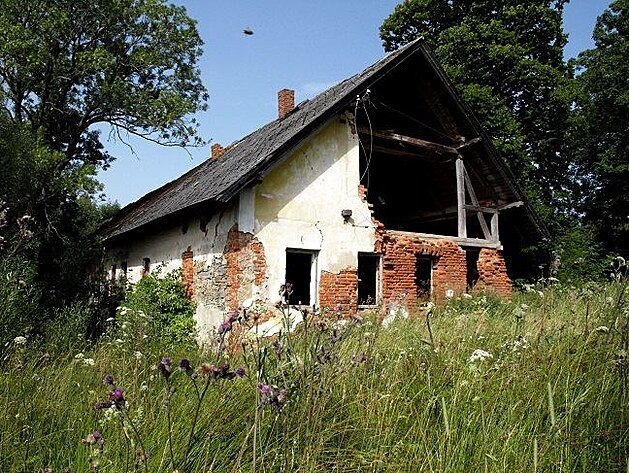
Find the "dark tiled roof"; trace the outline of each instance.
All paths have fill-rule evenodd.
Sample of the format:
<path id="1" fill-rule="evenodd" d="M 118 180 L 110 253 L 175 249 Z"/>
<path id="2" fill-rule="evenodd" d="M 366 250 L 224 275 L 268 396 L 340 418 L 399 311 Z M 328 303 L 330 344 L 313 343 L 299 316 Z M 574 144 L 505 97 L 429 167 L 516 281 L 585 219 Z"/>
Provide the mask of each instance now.
<path id="1" fill-rule="evenodd" d="M 269 123 L 240 140 L 227 147 L 219 159 L 209 159 L 175 180 L 164 185 L 125 207 L 103 228 L 105 238 L 111 238 L 136 229 L 157 220 L 205 202 L 226 202 L 236 195 L 241 189 L 259 176 L 269 166 L 287 150 L 296 145 L 311 130 L 342 108 L 356 95 L 356 89 L 364 88 L 390 64 L 410 54 L 420 43 L 414 42 L 398 50 L 356 75 L 328 89 L 310 100 L 302 102 L 286 117 Z"/>
<path id="2" fill-rule="evenodd" d="M 177 179 L 162 186 L 123 208 L 101 229 L 105 239 L 112 239 L 202 205 L 219 205 L 227 202 L 239 193 L 243 188 L 264 176 L 274 163 L 303 140 L 328 119 L 348 106 L 356 96 L 416 52 L 422 54 L 427 62 L 436 72 L 467 118 L 484 136 L 477 121 L 457 96 L 452 86 L 441 70 L 428 49 L 421 41 L 414 41 L 392 53 L 360 73 L 333 86 L 312 99 L 302 102 L 284 118 L 275 120 L 225 148 L 219 159 L 210 158 Z M 496 153 L 489 139 L 485 135 L 484 142 L 499 175 L 501 183 L 510 189 L 511 196 L 524 200 L 523 195 L 503 161 Z M 543 226 L 527 204 L 527 213 L 531 223 L 540 230 Z"/>

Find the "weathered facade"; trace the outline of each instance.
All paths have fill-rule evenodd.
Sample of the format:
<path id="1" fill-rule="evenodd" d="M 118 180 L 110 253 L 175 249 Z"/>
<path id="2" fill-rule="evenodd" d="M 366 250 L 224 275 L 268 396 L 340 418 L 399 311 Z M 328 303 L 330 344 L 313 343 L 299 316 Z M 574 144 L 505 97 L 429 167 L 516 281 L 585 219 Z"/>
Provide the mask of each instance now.
<path id="1" fill-rule="evenodd" d="M 463 293 L 473 286 L 508 298 L 511 290 L 501 235 L 514 244 L 545 234 L 519 189 L 470 111 L 458 98 L 424 44 L 415 42 L 318 96 L 295 107 L 292 91 L 283 90 L 278 94 L 279 119 L 226 148 L 214 144 L 211 158 L 185 175 L 124 208 L 105 229 L 108 265 L 116 277 L 123 271 L 132 283 L 159 264 L 165 271 L 181 269 L 189 296 L 198 301 L 197 319 L 202 336 L 223 319 L 225 313 L 248 299 L 269 303 L 277 302 L 279 287 L 287 281 L 293 283 L 292 303 L 353 311 L 359 308 L 395 302 L 411 306 L 422 300 L 439 300 Z"/>

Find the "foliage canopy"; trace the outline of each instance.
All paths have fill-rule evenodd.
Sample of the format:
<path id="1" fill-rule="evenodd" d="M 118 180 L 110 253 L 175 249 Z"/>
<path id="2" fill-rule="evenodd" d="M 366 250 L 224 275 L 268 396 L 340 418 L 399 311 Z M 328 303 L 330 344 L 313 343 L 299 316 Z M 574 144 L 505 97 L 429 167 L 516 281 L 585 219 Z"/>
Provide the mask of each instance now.
<path id="1" fill-rule="evenodd" d="M 99 123 L 109 123 L 120 135 L 120 130 L 165 144 L 180 145 L 198 141 L 195 120 L 186 117 L 205 108 L 206 95 L 196 63 L 201 54 L 202 41 L 196 29 L 195 22 L 187 16 L 183 7 L 168 5 L 162 0 L 4 0 L 0 12 L 0 29 L 3 33 L 3 41 L 0 45 L 0 79 L 4 107 L 16 123 L 28 123 L 33 130 L 43 129 L 45 142 L 53 149 L 65 153 L 65 166 L 77 161 L 106 164 L 110 159 L 99 140 L 99 132 L 90 127 Z"/>
<path id="2" fill-rule="evenodd" d="M 433 48 L 442 65 L 462 96 L 474 110 L 499 149 L 520 181 L 532 196 L 539 196 L 544 204 L 556 206 L 565 205 L 569 184 L 566 180 L 568 166 L 564 146 L 572 93 L 569 70 L 563 59 L 563 49 L 567 39 L 562 26 L 562 11 L 566 0 L 509 0 L 498 2 L 494 0 L 406 0 L 399 4 L 381 26 L 380 33 L 386 50 L 393 50 L 414 39 L 421 38 Z"/>
<path id="3" fill-rule="evenodd" d="M 629 255 L 629 61 L 629 0 L 615 0 L 598 19 L 593 35 L 596 48 L 580 53 L 577 64 L 581 72 L 576 78 L 584 93 L 579 104 L 575 134 L 579 163 L 585 172 L 580 182 L 584 187 L 581 211 L 585 214 L 586 220 L 595 224 L 606 247 L 620 254 Z"/>

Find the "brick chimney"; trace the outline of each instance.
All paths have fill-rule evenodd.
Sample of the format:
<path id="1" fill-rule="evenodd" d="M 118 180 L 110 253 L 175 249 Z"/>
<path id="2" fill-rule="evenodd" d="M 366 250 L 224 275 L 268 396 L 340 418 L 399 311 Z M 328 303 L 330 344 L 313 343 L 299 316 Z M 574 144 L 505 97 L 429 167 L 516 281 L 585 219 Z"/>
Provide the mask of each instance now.
<path id="1" fill-rule="evenodd" d="M 223 154 L 225 150 L 220 144 L 216 143 L 211 146 L 211 158 L 214 160 L 218 159 Z"/>
<path id="2" fill-rule="evenodd" d="M 295 107 L 294 90 L 288 89 L 283 89 L 278 92 L 278 113 L 279 119 L 285 118 Z"/>

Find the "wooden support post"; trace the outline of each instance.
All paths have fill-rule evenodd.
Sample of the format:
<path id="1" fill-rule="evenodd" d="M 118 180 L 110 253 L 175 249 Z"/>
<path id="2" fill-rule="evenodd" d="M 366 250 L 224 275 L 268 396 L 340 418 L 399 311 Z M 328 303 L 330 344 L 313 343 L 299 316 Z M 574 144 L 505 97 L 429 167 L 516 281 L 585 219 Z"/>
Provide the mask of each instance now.
<path id="1" fill-rule="evenodd" d="M 459 155 L 455 164 L 456 173 L 457 195 L 458 232 L 458 238 L 467 238 L 466 216 L 465 201 L 465 170 L 462 157 Z"/>
<path id="2" fill-rule="evenodd" d="M 474 206 L 480 207 L 479 202 L 473 187 L 471 180 L 464 165 L 463 168 L 466 187 L 473 205 Z M 478 220 L 484 235 L 485 239 L 491 239 L 490 231 L 485 219 L 483 211 L 476 213 Z"/>

